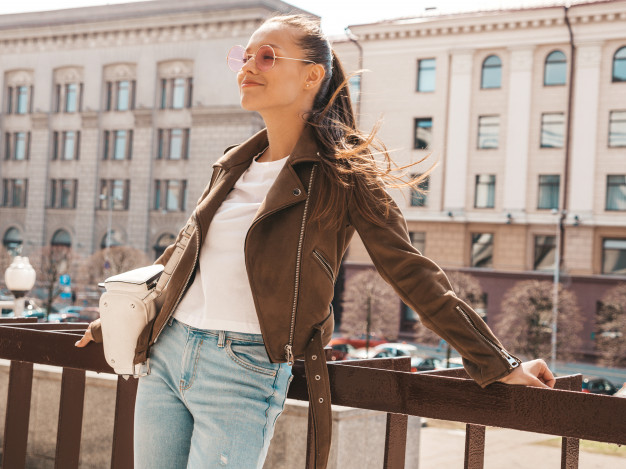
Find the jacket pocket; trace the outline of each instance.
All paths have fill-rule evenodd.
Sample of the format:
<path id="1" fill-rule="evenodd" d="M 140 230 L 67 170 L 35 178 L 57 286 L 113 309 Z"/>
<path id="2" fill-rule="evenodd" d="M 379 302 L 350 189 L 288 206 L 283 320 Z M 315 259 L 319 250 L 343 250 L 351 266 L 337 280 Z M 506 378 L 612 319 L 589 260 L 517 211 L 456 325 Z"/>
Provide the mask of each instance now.
<path id="1" fill-rule="evenodd" d="M 329 277 L 332 282 L 335 283 L 335 276 L 330 263 L 322 253 L 319 250 L 315 249 L 313 251 L 313 256 L 318 262 Z"/>

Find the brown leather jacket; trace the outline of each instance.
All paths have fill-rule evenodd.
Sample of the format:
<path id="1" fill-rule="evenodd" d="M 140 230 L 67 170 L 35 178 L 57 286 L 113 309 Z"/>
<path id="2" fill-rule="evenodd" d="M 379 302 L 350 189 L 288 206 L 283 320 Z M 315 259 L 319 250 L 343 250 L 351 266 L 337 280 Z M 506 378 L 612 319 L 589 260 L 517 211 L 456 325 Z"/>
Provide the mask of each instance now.
<path id="1" fill-rule="evenodd" d="M 330 438 L 330 399 L 322 348 L 331 339 L 334 323 L 331 305 L 335 281 L 342 258 L 355 231 L 359 234 L 377 270 L 406 304 L 419 314 L 421 321 L 444 339 L 462 355 L 466 371 L 483 387 L 505 376 L 520 364 L 520 360 L 508 353 L 484 322 L 471 307 L 456 296 L 445 274 L 434 262 L 420 254 L 411 244 L 405 220 L 397 206 L 393 203 L 386 226 L 380 227 L 367 221 L 358 211 L 354 199 L 350 200 L 345 218 L 334 232 L 310 222 L 310 210 L 319 191 L 319 180 L 324 175 L 315 164 L 319 159 L 317 143 L 311 130 L 307 127 L 267 195 L 248 231 L 244 248 L 248 276 L 268 356 L 272 362 L 284 362 L 307 357 L 306 366 L 317 371 L 311 373 L 310 396 L 325 396 L 323 415 L 318 413 L 315 428 L 318 435 L 315 468 L 325 467 Z M 161 298 L 162 305 L 155 320 L 144 331 L 138 342 L 136 364 L 143 361 L 193 280 L 201 246 L 215 212 L 255 155 L 267 146 L 267 135 L 264 129 L 240 145 L 230 148 L 213 166 L 213 174 L 192 215 L 187 233 L 191 236 Z M 174 249 L 172 244 L 155 262 L 165 265 Z M 177 241 L 186 236 L 184 228 L 177 237 Z M 323 373 L 323 380 L 313 377 L 313 373 Z M 99 338 L 99 332 L 94 324 L 94 336 Z M 383 191 L 378 200 L 388 197 Z"/>

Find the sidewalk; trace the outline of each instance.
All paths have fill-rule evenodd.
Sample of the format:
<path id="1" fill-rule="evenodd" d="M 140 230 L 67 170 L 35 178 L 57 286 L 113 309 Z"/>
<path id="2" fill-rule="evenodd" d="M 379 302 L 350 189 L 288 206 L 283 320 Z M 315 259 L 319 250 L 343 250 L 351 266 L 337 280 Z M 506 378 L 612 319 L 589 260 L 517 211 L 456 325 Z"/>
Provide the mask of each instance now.
<path id="1" fill-rule="evenodd" d="M 488 427 L 486 431 L 485 462 L 484 469 L 560 469 L 560 446 L 545 445 L 539 443 L 554 440 L 555 436 Z M 419 469 L 459 469 L 463 468 L 464 459 L 465 433 L 460 424 L 435 421 L 430 421 L 431 426 L 423 427 L 421 432 Z M 579 469 L 601 469 L 626 467 L 626 457 L 602 454 L 581 450 L 579 460 Z"/>

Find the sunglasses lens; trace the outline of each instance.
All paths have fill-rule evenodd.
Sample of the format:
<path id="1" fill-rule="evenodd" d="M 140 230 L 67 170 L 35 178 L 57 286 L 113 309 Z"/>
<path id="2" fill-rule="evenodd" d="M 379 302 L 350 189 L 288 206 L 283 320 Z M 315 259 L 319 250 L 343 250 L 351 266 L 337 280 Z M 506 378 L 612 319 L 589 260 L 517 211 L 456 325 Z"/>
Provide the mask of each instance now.
<path id="1" fill-rule="evenodd" d="M 246 55 L 245 50 L 242 46 L 233 46 L 230 50 L 227 56 L 227 62 L 229 67 L 232 71 L 237 72 L 244 66 L 245 60 Z"/>
<path id="2" fill-rule="evenodd" d="M 255 57 L 256 64 L 259 70 L 264 72 L 269 70 L 273 67 L 275 59 L 275 54 L 273 48 L 269 46 L 265 45 L 260 48 L 257 53 Z"/>

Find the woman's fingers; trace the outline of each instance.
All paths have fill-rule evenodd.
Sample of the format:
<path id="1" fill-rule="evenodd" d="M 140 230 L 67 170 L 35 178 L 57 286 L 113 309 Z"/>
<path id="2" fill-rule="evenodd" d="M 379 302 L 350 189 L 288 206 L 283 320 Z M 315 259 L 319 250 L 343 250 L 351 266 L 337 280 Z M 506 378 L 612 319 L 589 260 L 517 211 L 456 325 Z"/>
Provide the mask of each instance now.
<path id="1" fill-rule="evenodd" d="M 86 331 L 82 338 L 75 343 L 75 346 L 80 347 L 85 347 L 89 342 L 93 340 L 93 337 L 91 333 L 91 328 L 89 327 Z"/>
<path id="2" fill-rule="evenodd" d="M 553 374 L 543 359 L 539 359 L 523 362 L 523 363 L 511 373 L 500 380 L 499 381 L 509 384 L 518 384 L 537 387 L 553 388 L 556 382 Z"/>

